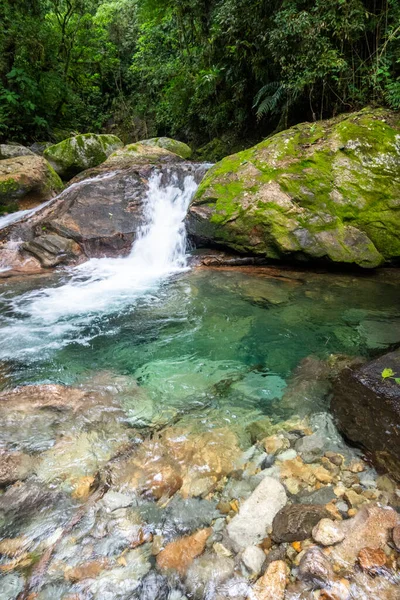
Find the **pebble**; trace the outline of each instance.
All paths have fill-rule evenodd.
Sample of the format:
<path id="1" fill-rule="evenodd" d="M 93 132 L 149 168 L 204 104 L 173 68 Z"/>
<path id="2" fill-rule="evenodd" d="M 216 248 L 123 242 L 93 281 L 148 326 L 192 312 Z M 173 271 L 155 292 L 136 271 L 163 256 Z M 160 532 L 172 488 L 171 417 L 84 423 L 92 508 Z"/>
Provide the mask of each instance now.
<path id="1" fill-rule="evenodd" d="M 278 434 L 280 435 L 275 435 L 265 438 L 262 442 L 266 452 L 270 455 L 277 455 L 280 451 L 288 449 L 290 446 L 290 441 L 282 434 Z"/>
<path id="2" fill-rule="evenodd" d="M 382 549 L 376 548 L 363 548 L 358 555 L 358 560 L 360 565 L 363 570 L 370 571 L 374 571 L 384 566 L 386 562 L 387 558 L 385 553 Z"/>
<path id="3" fill-rule="evenodd" d="M 393 528 L 392 534 L 393 542 L 397 550 L 400 552 L 400 525 L 397 526 Z"/>
<path id="4" fill-rule="evenodd" d="M 329 459 L 331 463 L 335 465 L 340 467 L 343 463 L 345 458 L 341 455 L 337 453 L 330 451 L 327 452 L 325 452 L 325 457 Z"/>
<path id="5" fill-rule="evenodd" d="M 332 566 L 328 559 L 318 547 L 312 547 L 305 552 L 300 561 L 298 576 L 300 580 L 320 587 L 324 587 L 329 584 L 334 578 L 334 574 Z"/>
<path id="6" fill-rule="evenodd" d="M 301 541 L 309 538 L 314 527 L 323 518 L 328 518 L 329 514 L 324 506 L 312 505 L 306 505 L 288 505 L 278 512 L 273 521 L 272 530 L 272 537 L 277 542 L 286 542 Z"/>
<path id="7" fill-rule="evenodd" d="M 297 454 L 296 450 L 292 449 L 289 449 L 281 453 L 276 456 L 276 460 L 281 461 L 291 460 L 296 458 L 298 454 Z"/>
<path id="8" fill-rule="evenodd" d="M 288 579 L 288 569 L 286 563 L 282 559 L 271 563 L 268 567 L 265 573 L 255 584 L 247 597 L 248 600 L 283 600 Z"/>
<path id="9" fill-rule="evenodd" d="M 232 556 L 232 552 L 225 547 L 222 543 L 218 542 L 217 542 L 213 544 L 213 548 L 216 553 L 217 554 L 221 556 L 227 557 L 231 557 Z M 265 559 L 265 554 L 264 557 Z"/>
<path id="10" fill-rule="evenodd" d="M 360 473 L 364 471 L 366 467 L 365 463 L 363 461 L 359 460 L 352 460 L 345 470 L 347 470 L 353 473 Z"/>
<path id="11" fill-rule="evenodd" d="M 367 501 L 365 497 L 362 495 L 353 490 L 346 490 L 344 497 L 345 499 L 352 508 L 356 508 L 363 504 Z"/>
<path id="12" fill-rule="evenodd" d="M 318 524 L 313 528 L 312 532 L 312 536 L 315 541 L 320 544 L 324 546 L 330 546 L 340 542 L 346 537 L 344 533 L 336 522 L 326 518 L 320 520 Z"/>
<path id="13" fill-rule="evenodd" d="M 203 552 L 205 548 L 206 542 L 212 531 L 211 527 L 199 531 L 192 535 L 184 537 L 170 543 L 158 554 L 156 559 L 157 565 L 160 569 L 173 569 L 184 575 L 193 560 Z"/>
<path id="14" fill-rule="evenodd" d="M 265 554 L 261 548 L 256 546 L 249 546 L 243 551 L 241 559 L 244 564 L 251 574 L 258 575 L 261 571 L 266 558 Z"/>
<path id="15" fill-rule="evenodd" d="M 284 488 L 281 483 L 269 477 L 265 477 L 257 487 L 252 494 L 241 506 L 239 512 L 229 523 L 227 529 L 230 538 L 238 550 L 243 550 L 248 546 L 259 543 L 265 536 L 272 524 L 274 517 L 287 502 L 287 497 Z"/>
<path id="16" fill-rule="evenodd" d="M 337 509 L 343 514 L 347 514 L 349 507 L 347 503 L 343 501 L 340 501 L 336 503 L 336 505 Z"/>
<path id="17" fill-rule="evenodd" d="M 311 492 L 302 493 L 296 498 L 296 502 L 303 504 L 310 504 L 325 505 L 335 499 L 336 497 L 333 486 L 328 485 L 320 488 Z"/>

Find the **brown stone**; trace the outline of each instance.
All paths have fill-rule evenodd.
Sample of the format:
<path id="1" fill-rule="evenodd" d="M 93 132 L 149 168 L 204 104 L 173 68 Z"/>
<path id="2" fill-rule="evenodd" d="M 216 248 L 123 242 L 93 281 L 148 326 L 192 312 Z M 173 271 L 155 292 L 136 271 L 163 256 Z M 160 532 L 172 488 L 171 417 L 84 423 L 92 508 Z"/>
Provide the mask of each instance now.
<path id="1" fill-rule="evenodd" d="M 334 572 L 329 560 L 321 550 L 321 549 L 315 546 L 307 550 L 300 560 L 298 578 L 305 582 L 322 587 L 328 586 L 334 580 Z"/>
<path id="2" fill-rule="evenodd" d="M 364 471 L 366 467 L 365 463 L 363 461 L 359 460 L 353 460 L 351 462 L 346 469 L 353 473 L 359 473 Z"/>
<path id="3" fill-rule="evenodd" d="M 313 468 L 309 465 L 304 463 L 299 456 L 294 459 L 283 461 L 280 466 L 280 475 L 283 480 L 289 478 L 293 478 L 298 480 L 304 484 L 311 485 L 315 484 L 316 479 Z"/>
<path id="4" fill-rule="evenodd" d="M 317 480 L 318 481 L 324 484 L 327 484 L 332 483 L 333 479 L 333 475 L 325 468 L 321 465 L 322 466 L 317 466 L 314 470 L 314 474 Z"/>
<path id="5" fill-rule="evenodd" d="M 257 580 L 247 597 L 248 600 L 283 600 L 288 579 L 288 568 L 285 562 L 280 560 L 270 563 L 264 575 Z"/>
<path id="6" fill-rule="evenodd" d="M 85 394 L 83 390 L 55 384 L 44 384 L 42 385 L 30 385 L 18 387 L 10 391 L 5 391 L 0 394 L 0 408 L 16 411 L 30 412 L 40 409 L 65 410 L 76 410 L 82 406 L 83 401 Z"/>
<path id="7" fill-rule="evenodd" d="M 199 531 L 192 535 L 181 538 L 167 545 L 157 556 L 157 564 L 160 569 L 173 569 L 179 572 L 183 576 L 195 558 L 204 552 L 206 542 L 212 531 L 210 527 Z"/>
<path id="8" fill-rule="evenodd" d="M 340 566 L 352 566 L 355 562 L 360 551 L 364 548 L 379 548 L 383 549 L 390 539 L 392 529 L 400 523 L 400 516 L 391 507 L 380 507 L 379 505 L 369 504 L 362 506 L 356 515 L 352 518 L 342 522 L 339 526 L 345 535 L 345 539 L 337 545 L 332 547 L 331 552 L 332 559 Z"/>
<path id="9" fill-rule="evenodd" d="M 360 494 L 356 493 L 355 491 L 350 489 L 345 492 L 344 497 L 348 504 L 353 508 L 357 508 L 362 504 L 366 503 L 366 498 Z"/>
<path id="10" fill-rule="evenodd" d="M 72 497 L 78 500 L 84 501 L 87 500 L 93 490 L 95 481 L 95 476 L 83 476 L 76 481 L 73 485 Z"/>
<path id="11" fill-rule="evenodd" d="M 26 454 L 19 452 L 12 452 L 0 451 L 0 487 L 12 484 L 17 481 L 26 479 L 33 469 L 34 463 L 34 458 Z"/>
<path id="12" fill-rule="evenodd" d="M 19 537 L 13 538 L 6 538 L 0 541 L 0 555 L 6 555 L 4 556 L 14 557 L 20 554 L 26 550 L 29 544 L 29 540 L 23 536 Z"/>
<path id="13" fill-rule="evenodd" d="M 358 560 L 361 567 L 365 570 L 369 571 L 373 571 L 380 568 L 384 566 L 387 558 L 385 553 L 382 549 L 368 548 L 363 548 L 358 555 Z"/>
<path id="14" fill-rule="evenodd" d="M 343 464 L 344 458 L 343 456 L 337 453 L 331 451 L 327 451 L 326 453 L 325 451 L 325 457 L 333 464 L 337 466 L 341 466 Z"/>
<path id="15" fill-rule="evenodd" d="M 276 434 L 278 435 L 273 435 L 266 438 L 261 442 L 264 446 L 265 450 L 268 454 L 274 455 L 281 451 L 286 449 L 290 447 L 289 441 L 286 437 L 281 434 Z"/>
<path id="16" fill-rule="evenodd" d="M 393 528 L 392 534 L 393 542 L 397 550 L 400 552 L 400 525 L 397 526 Z"/>
<path id="17" fill-rule="evenodd" d="M 89 578 L 94 578 L 98 576 L 103 570 L 107 568 L 108 564 L 107 558 L 106 559 L 98 560 L 90 561 L 78 566 L 74 567 L 67 567 L 64 572 L 64 576 L 66 580 L 72 582 L 77 582 Z"/>
<path id="18" fill-rule="evenodd" d="M 288 542 L 301 541 L 311 537 L 312 530 L 319 521 L 323 518 L 329 518 L 329 514 L 324 506 L 318 505 L 294 504 L 292 505 L 287 505 L 277 513 L 273 521 L 272 528 L 272 537 L 277 542 Z"/>
<path id="19" fill-rule="evenodd" d="M 237 437 L 232 431 L 226 428 L 217 429 L 207 432 L 196 433 L 179 426 L 166 429 L 157 437 L 145 441 L 134 454 L 114 467 L 112 474 L 113 483 L 117 486 L 126 486 L 144 493 L 151 493 L 157 500 L 163 496 L 171 496 L 179 489 L 182 496 L 205 496 L 214 489 L 218 481 L 235 470 L 237 461 L 240 453 Z"/>

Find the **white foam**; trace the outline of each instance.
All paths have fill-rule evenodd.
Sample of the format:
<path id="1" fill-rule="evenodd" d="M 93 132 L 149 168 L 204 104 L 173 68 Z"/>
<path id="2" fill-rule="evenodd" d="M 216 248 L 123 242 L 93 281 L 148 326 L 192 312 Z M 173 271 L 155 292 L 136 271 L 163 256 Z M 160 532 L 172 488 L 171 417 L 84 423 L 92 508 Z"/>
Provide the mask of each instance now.
<path id="1" fill-rule="evenodd" d="M 128 257 L 114 259 L 110 258 L 92 259 L 69 271 L 69 280 L 59 287 L 30 292 L 11 301 L 14 315 L 0 331 L 0 358 L 10 354 L 9 349 L 13 349 L 12 355 L 37 353 L 40 348 L 59 347 L 74 340 L 84 343 L 89 340 L 80 336 L 81 330 L 101 315 L 113 313 L 126 309 L 140 297 L 156 288 L 158 284 L 171 275 L 186 270 L 186 238 L 184 219 L 191 199 L 197 187 L 194 176 L 187 174 L 181 186 L 176 175 L 171 174 L 169 183 L 163 186 L 161 173 L 155 173 L 150 178 L 144 214 L 145 225 L 141 229 Z"/>

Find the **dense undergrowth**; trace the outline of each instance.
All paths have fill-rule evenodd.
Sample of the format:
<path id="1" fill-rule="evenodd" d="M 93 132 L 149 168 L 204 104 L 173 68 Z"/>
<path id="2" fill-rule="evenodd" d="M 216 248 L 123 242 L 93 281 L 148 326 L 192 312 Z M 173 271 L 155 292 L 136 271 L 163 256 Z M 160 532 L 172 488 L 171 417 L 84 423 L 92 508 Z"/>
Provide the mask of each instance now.
<path id="1" fill-rule="evenodd" d="M 3 140 L 32 141 L 50 139 L 58 142 L 72 132 L 105 131 L 119 135 L 125 143 L 157 135 L 170 135 L 189 142 L 198 148 L 198 158 L 216 158 L 256 142 L 272 132 L 299 121 L 325 118 L 370 104 L 400 108 L 400 0 L 208 0 L 30 0 L 0 0 L 0 135 Z"/>

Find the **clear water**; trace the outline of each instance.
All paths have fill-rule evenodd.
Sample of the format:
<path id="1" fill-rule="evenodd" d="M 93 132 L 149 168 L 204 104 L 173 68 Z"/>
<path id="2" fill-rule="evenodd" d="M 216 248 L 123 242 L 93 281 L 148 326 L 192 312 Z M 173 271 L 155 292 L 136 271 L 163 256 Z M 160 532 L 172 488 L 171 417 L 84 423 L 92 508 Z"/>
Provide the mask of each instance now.
<path id="1" fill-rule="evenodd" d="M 96 402 L 80 412 L 20 410 L 14 415 L 0 404 L 1 438 L 0 449 L 25 452 L 35 459 L 35 470 L 17 494 L 20 504 L 8 500 L 6 508 L 0 504 L 0 538 L 23 535 L 31 542 L 30 550 L 40 554 L 70 520 L 80 502 L 70 496 L 76 481 L 102 470 L 120 450 L 120 443 L 134 444 L 150 430 L 177 424 L 198 432 L 226 427 L 235 432 L 243 451 L 250 445 L 246 426 L 267 416 L 274 422 L 327 408 L 326 385 L 316 386 L 314 368 L 337 355 L 368 357 L 400 341 L 400 310 L 398 300 L 398 282 L 393 274 L 361 276 L 280 271 L 269 269 L 188 269 L 185 234 L 182 222 L 196 183 L 190 175 L 182 183 L 173 177 L 166 188 L 157 175 L 150 182 L 145 226 L 128 258 L 92 260 L 78 268 L 49 277 L 5 282 L 2 287 L 0 337 L 1 385 L 4 390 L 23 384 L 68 384 L 95 393 Z M 59 543 L 54 567 L 44 578 L 40 600 L 63 598 L 77 589 L 57 575 L 57 561 L 75 565 L 83 561 L 95 539 L 96 556 L 118 557 L 124 546 L 110 521 L 98 523 L 95 508 L 88 508 L 78 532 Z M 95 581 L 85 597 L 101 599 L 136 598 L 134 580 L 149 572 L 150 548 L 147 543 L 133 560 L 132 577 L 112 571 L 117 579 Z M 177 513 L 173 538 L 210 522 L 216 507 L 205 500 L 182 506 L 176 497 L 168 509 Z M 138 500 L 142 516 L 157 533 L 160 507 Z M 37 488 L 50 494 L 47 502 L 29 504 Z M 7 585 L 21 589 L 21 570 L 16 566 L 18 581 L 7 579 Z M 185 529 L 182 524 L 189 516 L 197 526 Z M 203 510 L 212 515 L 202 523 Z M 99 535 L 105 526 L 111 534 Z"/>

